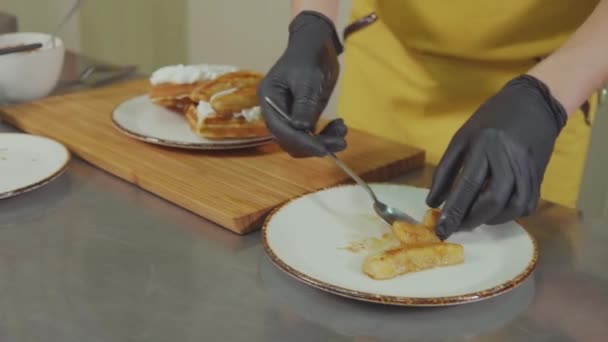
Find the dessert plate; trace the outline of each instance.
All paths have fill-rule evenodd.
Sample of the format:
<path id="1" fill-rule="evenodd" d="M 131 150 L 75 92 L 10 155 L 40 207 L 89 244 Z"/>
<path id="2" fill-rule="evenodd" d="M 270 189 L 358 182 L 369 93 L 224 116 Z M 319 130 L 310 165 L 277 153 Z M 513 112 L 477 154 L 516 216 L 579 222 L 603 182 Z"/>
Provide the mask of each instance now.
<path id="1" fill-rule="evenodd" d="M 150 143 L 165 146 L 189 149 L 208 150 L 224 150 L 248 148 L 264 145 L 272 142 L 272 136 L 243 139 L 234 139 L 216 140 L 206 139 L 197 135 L 193 132 L 184 116 L 152 103 L 146 94 L 128 100 L 117 106 L 112 115 L 112 121 L 115 127 L 123 133 L 131 137 Z"/>
<path id="2" fill-rule="evenodd" d="M 33 190 L 45 185 L 56 178 L 65 170 L 70 159 L 70 153 L 63 145 L 53 140 L 39 136 L 20 133 L 0 133 L 0 199 L 10 197 Z"/>
<path id="3" fill-rule="evenodd" d="M 482 226 L 470 231 L 455 233 L 447 240 L 464 246 L 465 262 L 461 265 L 442 267 L 403 275 L 387 280 L 374 280 L 362 272 L 362 264 L 367 253 L 362 242 L 390 232 L 390 228 L 373 213 L 370 201 L 364 189 L 355 185 L 349 185 L 326 189 L 300 197 L 287 203 L 269 215 L 263 227 L 263 243 L 266 252 L 274 263 L 281 269 L 302 282 L 327 292 L 359 300 L 388 304 L 412 306 L 444 306 L 479 301 L 507 292 L 520 284 L 531 274 L 537 262 L 538 254 L 537 245 L 528 232 L 514 221 L 497 226 Z M 420 221 L 427 209 L 424 203 L 428 190 L 401 185 L 373 184 L 373 188 L 387 204 L 401 209 Z"/>

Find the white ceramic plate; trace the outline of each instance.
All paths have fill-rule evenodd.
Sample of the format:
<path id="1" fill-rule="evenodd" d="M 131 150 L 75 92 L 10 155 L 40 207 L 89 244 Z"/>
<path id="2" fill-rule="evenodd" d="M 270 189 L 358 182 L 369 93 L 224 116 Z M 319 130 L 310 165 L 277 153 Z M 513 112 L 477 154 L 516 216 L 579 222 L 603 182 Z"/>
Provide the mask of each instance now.
<path id="1" fill-rule="evenodd" d="M 198 136 L 191 130 L 187 121 L 183 116 L 151 102 L 146 94 L 125 101 L 114 110 L 112 118 L 114 125 L 122 132 L 134 138 L 159 145 L 182 148 L 208 150 L 219 150 L 248 148 L 263 145 L 272 141 L 272 136 L 243 139 L 209 140 Z"/>
<path id="2" fill-rule="evenodd" d="M 33 135 L 17 133 L 0 133 L 0 198 L 5 198 L 13 196 L 41 187 L 59 176 L 66 167 L 70 158 L 70 153 L 63 145 L 53 140 L 43 137 Z"/>
<path id="3" fill-rule="evenodd" d="M 359 186 L 350 185 L 332 188 L 306 195 L 289 202 L 269 215 L 263 229 L 263 242 L 267 253 L 275 264 L 294 277 L 319 289 L 343 296 L 366 301 L 398 305 L 421 306 L 439 306 L 465 303 L 486 299 L 512 289 L 528 277 L 536 265 L 538 253 L 536 243 L 526 230 L 513 221 L 499 226 L 482 226 L 472 231 L 455 233 L 447 241 L 464 245 L 465 262 L 461 265 L 438 268 L 400 276 L 389 280 L 374 280 L 365 275 L 360 268 L 367 253 L 363 252 L 355 253 L 345 248 L 356 242 L 379 236 L 391 230 L 374 215 L 370 198 Z M 374 184 L 373 188 L 381 199 L 390 205 L 404 210 L 420 220 L 426 211 L 425 200 L 427 190 L 400 185 Z"/>

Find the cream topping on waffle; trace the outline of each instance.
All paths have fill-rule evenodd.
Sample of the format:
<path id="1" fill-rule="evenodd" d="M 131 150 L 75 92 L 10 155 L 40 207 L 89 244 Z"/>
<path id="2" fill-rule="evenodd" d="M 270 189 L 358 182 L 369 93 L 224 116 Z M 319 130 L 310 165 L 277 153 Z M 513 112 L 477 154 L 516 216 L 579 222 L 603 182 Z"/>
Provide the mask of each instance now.
<path id="1" fill-rule="evenodd" d="M 235 92 L 238 88 L 232 88 L 216 93 L 211 97 L 209 102 L 204 101 L 200 101 L 197 106 L 197 116 L 199 124 L 208 117 L 214 114 L 215 112 L 211 105 L 212 101 L 222 96 Z M 261 110 L 260 106 L 256 106 L 244 109 L 239 112 L 233 114 L 234 117 L 242 117 L 248 122 L 254 122 L 260 120 L 261 116 Z"/>
<path id="2" fill-rule="evenodd" d="M 201 64 L 195 65 L 186 65 L 180 64 L 161 67 L 153 73 L 150 79 L 151 84 L 156 85 L 165 83 L 182 84 L 189 84 L 200 81 L 212 80 L 227 73 L 237 71 L 237 67 L 228 65 Z"/>
<path id="3" fill-rule="evenodd" d="M 254 106 L 254 107 L 246 109 L 244 109 L 240 112 L 234 114 L 235 117 L 242 117 L 248 122 L 253 122 L 257 121 L 261 119 L 261 110 L 260 106 Z"/>

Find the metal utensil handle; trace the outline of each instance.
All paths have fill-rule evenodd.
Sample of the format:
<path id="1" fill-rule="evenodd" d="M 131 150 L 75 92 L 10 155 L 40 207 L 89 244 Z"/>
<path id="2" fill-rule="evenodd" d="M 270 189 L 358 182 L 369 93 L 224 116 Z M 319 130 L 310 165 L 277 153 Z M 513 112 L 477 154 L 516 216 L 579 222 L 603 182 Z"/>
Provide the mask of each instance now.
<path id="1" fill-rule="evenodd" d="M 375 195 L 374 193 L 365 181 L 358 176 L 355 172 L 348 167 L 339 159 L 333 153 L 328 151 L 328 157 L 334 161 L 341 169 L 353 179 L 361 186 L 365 189 L 372 198 L 374 202 L 378 202 L 378 200 Z"/>
<path id="2" fill-rule="evenodd" d="M 43 46 L 42 45 L 41 43 L 33 43 L 35 44 L 31 44 L 13 47 L 5 48 L 0 49 L 0 55 L 2 55 L 21 52 L 25 52 L 35 50 Z"/>
<path id="3" fill-rule="evenodd" d="M 55 38 L 59 32 L 66 22 L 68 22 L 84 0 L 76 0 L 72 7 L 70 9 L 68 13 L 63 17 L 61 22 L 57 25 L 55 29 L 52 33 L 51 39 L 52 41 L 52 46 L 54 49 L 55 45 Z"/>
<path id="4" fill-rule="evenodd" d="M 335 154 L 330 151 L 326 150 L 327 156 L 331 159 L 348 175 L 364 188 L 372 198 L 374 202 L 378 202 L 378 200 L 374 193 L 364 180 L 363 180 L 352 170 L 341 161 Z M 269 98 L 265 96 L 265 100 L 285 119 L 290 123 L 292 122 L 291 118 Z M 317 139 L 317 137 L 314 133 L 310 131 L 306 131 L 312 138 Z"/>

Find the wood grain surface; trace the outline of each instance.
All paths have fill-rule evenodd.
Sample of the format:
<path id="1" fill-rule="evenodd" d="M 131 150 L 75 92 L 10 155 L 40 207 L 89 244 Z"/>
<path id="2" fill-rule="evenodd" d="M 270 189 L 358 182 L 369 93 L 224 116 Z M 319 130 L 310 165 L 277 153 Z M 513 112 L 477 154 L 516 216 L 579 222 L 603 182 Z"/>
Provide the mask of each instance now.
<path id="1" fill-rule="evenodd" d="M 0 108 L 0 115 L 7 122 L 28 133 L 50 137 L 64 144 L 76 155 L 102 169 L 239 234 L 244 234 L 260 228 L 262 220 L 269 211 L 288 200 L 315 190 L 347 182 L 349 178 L 327 158 L 293 159 L 273 144 L 241 151 L 194 151 L 161 147 L 133 139 L 121 133 L 112 125 L 111 115 L 114 108 L 127 99 L 146 93 L 148 85 L 147 80 L 135 80 L 97 89 L 48 98 L 36 102 Z M 376 137 L 357 130 L 350 130 L 348 137 L 349 148 L 338 156 L 367 181 L 385 181 L 424 165 L 424 151 Z"/>

